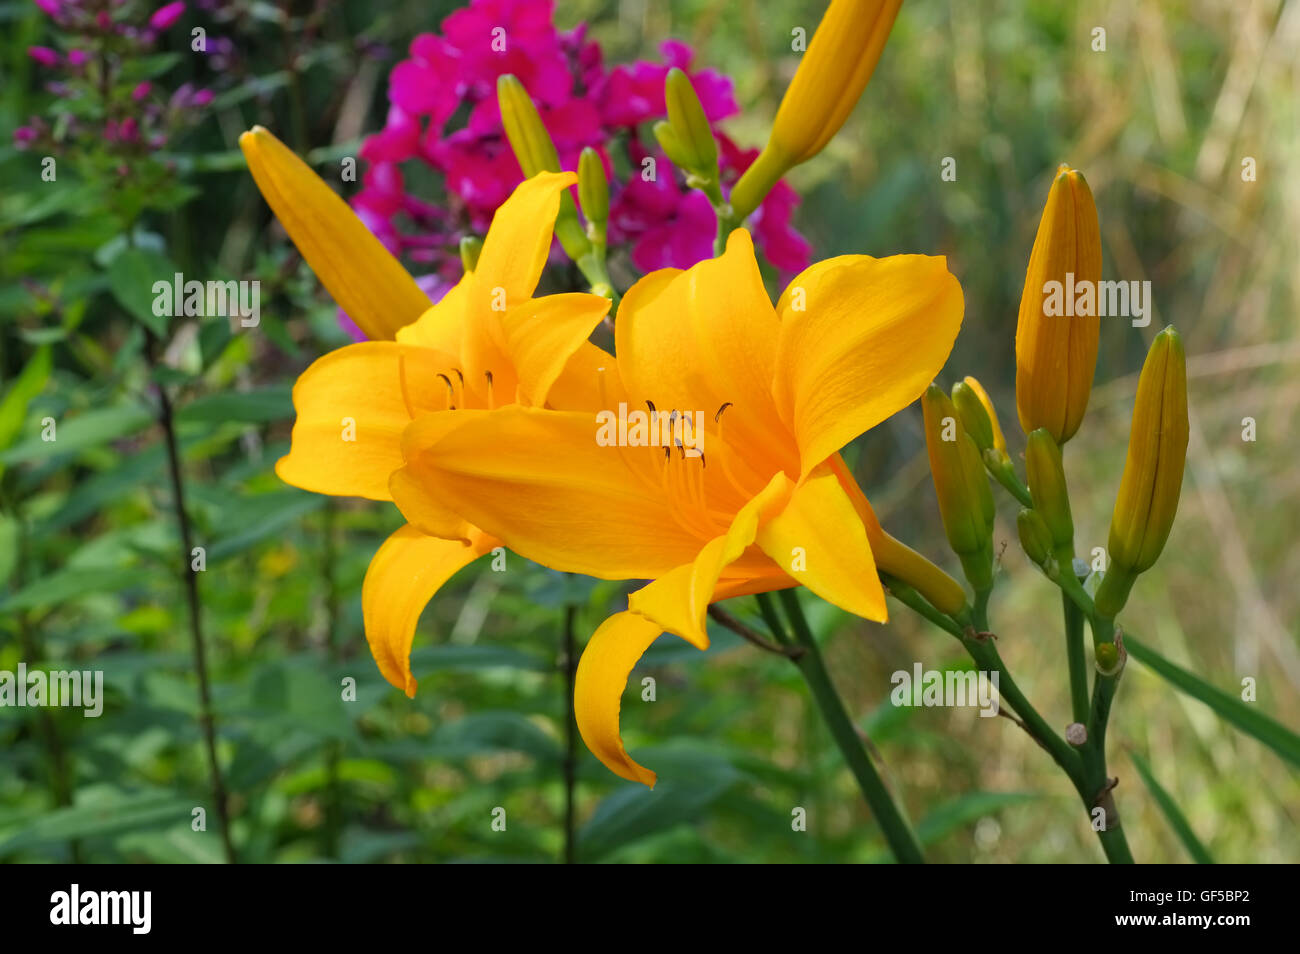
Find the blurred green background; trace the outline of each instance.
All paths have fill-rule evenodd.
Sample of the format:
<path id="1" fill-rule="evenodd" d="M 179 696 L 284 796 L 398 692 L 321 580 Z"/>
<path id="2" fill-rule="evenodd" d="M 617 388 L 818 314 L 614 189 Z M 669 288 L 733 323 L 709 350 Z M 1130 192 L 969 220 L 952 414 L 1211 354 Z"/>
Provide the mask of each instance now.
<path id="1" fill-rule="evenodd" d="M 804 200 L 795 217 L 819 259 L 849 252 L 946 254 L 966 293 L 966 324 L 941 384 L 974 373 L 992 393 L 1015 457 L 1024 447 L 1015 419 L 1013 335 L 1025 264 L 1052 173 L 1063 160 L 1084 171 L 1099 203 L 1106 277 L 1152 281 L 1156 318 L 1146 329 L 1106 319 L 1089 418 L 1066 452 L 1080 553 L 1105 544 L 1137 374 L 1150 337 L 1173 322 L 1189 353 L 1191 433 L 1180 515 L 1160 563 L 1141 579 L 1123 621 L 1163 654 L 1232 694 L 1255 678 L 1259 709 L 1291 727 L 1300 724 L 1300 549 L 1292 544 L 1300 510 L 1295 428 L 1300 297 L 1300 3 L 1272 1 L 907 0 L 865 99 L 825 153 L 790 176 Z M 260 334 L 177 321 L 165 346 L 160 379 L 173 391 L 195 541 L 208 549 L 201 590 L 219 738 L 240 861 L 551 861 L 565 847 L 564 616 L 573 606 L 579 643 L 625 598 L 627 586 L 565 577 L 510 556 L 506 574 L 481 561 L 457 577 L 424 612 L 412 664 L 421 689 L 411 701 L 380 678 L 361 635 L 360 585 L 372 551 L 401 520 L 392 506 L 314 496 L 283 485 L 270 469 L 289 443 L 291 382 L 316 356 L 343 343 L 332 305 L 273 225 L 236 148 L 237 133 L 257 122 L 282 131 L 298 116 L 310 145 L 340 154 L 383 122 L 386 72 L 415 33 L 434 30 L 453 3 L 257 4 L 240 29 L 242 70 L 208 119 L 174 149 L 192 194 L 174 211 L 145 221 L 187 272 L 262 280 Z M 0 2 L 0 373 L 6 391 L 40 346 L 49 346 L 53 370 L 0 455 L 0 670 L 25 662 L 105 670 L 106 714 L 0 708 L 0 861 L 221 861 L 207 778 L 164 446 L 152 409 L 143 334 L 116 302 L 96 255 L 118 235 L 114 219 L 88 209 L 76 182 L 42 183 L 38 156 L 11 148 L 12 130 L 49 104 L 25 48 L 45 41 L 46 20 L 31 3 Z M 662 779 L 653 793 L 615 778 L 579 746 L 575 784 L 578 858 L 596 861 L 887 861 L 880 836 L 794 668 L 719 629 L 707 654 L 663 637 L 632 678 L 654 677 L 656 701 L 625 695 L 622 727 L 630 751 Z M 887 699 L 894 670 L 962 664 L 958 645 L 898 607 L 884 627 L 805 600 L 850 710 L 888 766 L 887 776 L 937 862 L 1093 862 L 1103 857 L 1063 775 L 1016 725 L 965 709 L 895 709 Z M 1136 663 L 1129 665 L 1110 724 L 1110 765 L 1129 842 L 1138 861 L 1188 861 L 1128 755 L 1144 758 L 1218 861 L 1300 861 L 1298 772 Z M 696 62 L 733 76 L 744 112 L 725 126 L 742 146 L 760 146 L 794 65 L 789 31 L 814 28 L 824 4 L 770 0 L 558 3 L 558 26 L 587 21 L 610 63 L 655 57 L 659 41 L 674 36 L 695 46 Z M 1047 720 L 1062 729 L 1070 713 L 1056 593 L 1025 560 L 1015 539 L 1015 504 L 1000 494 L 997 541 L 1006 543 L 991 611 L 1002 657 Z M 869 433 L 851 455 L 885 528 L 953 571 L 935 506 L 916 406 Z M 384 61 L 361 58 L 359 38 L 391 47 Z M 167 78 L 211 79 L 185 58 Z M 60 421 L 56 445 L 39 440 L 44 415 Z M 191 831 L 192 807 L 208 806 L 208 831 Z M 340 679 L 356 678 L 357 702 L 339 702 Z M 790 830 L 794 807 L 808 809 L 807 832 Z M 1241 181 L 1242 157 L 1256 159 L 1257 182 Z M 943 158 L 956 159 L 957 181 L 940 180 Z M 493 808 L 506 808 L 506 831 L 492 830 Z M 1106 51 L 1093 51 L 1093 28 L 1106 29 Z M 1256 421 L 1257 441 L 1241 439 L 1245 417 Z"/>

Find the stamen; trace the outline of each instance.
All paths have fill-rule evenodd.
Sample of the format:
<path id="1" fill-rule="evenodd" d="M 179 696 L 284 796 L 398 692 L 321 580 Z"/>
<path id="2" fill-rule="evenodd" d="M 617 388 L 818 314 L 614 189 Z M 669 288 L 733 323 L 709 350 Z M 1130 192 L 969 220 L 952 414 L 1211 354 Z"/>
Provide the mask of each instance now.
<path id="1" fill-rule="evenodd" d="M 448 394 L 448 409 L 456 410 L 456 402 L 455 404 L 456 395 L 454 387 L 450 379 L 446 374 L 438 373 L 436 376 L 442 379 L 447 386 Z"/>
<path id="2" fill-rule="evenodd" d="M 487 395 L 488 409 L 492 411 L 495 407 L 494 403 L 493 382 L 493 373 L 489 370 L 485 370 L 485 375 L 487 387 Z"/>

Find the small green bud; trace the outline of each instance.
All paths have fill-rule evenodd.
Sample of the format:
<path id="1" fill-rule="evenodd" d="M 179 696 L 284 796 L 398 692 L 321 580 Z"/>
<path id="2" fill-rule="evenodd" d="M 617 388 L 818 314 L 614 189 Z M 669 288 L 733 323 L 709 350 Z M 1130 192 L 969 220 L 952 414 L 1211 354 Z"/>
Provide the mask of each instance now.
<path id="1" fill-rule="evenodd" d="M 1099 672 L 1105 675 L 1113 675 L 1119 668 L 1119 651 L 1114 642 L 1104 642 L 1097 645 L 1095 649 L 1096 664 Z"/>
<path id="2" fill-rule="evenodd" d="M 582 150 L 579 161 L 578 173 L 579 179 L 578 188 L 581 210 L 588 222 L 603 227 L 608 219 L 609 211 L 609 187 L 601 157 L 593 147 L 588 146 Z"/>
<path id="3" fill-rule="evenodd" d="M 993 425 L 983 404 L 974 390 L 964 382 L 958 382 L 952 387 L 951 398 L 962 426 L 982 452 L 994 447 Z"/>
<path id="4" fill-rule="evenodd" d="M 1017 516 L 1017 527 L 1022 547 L 1031 561 L 1042 568 L 1046 568 L 1053 555 L 1054 545 L 1052 535 L 1039 513 L 1029 509 L 1022 509 Z"/>
<path id="5" fill-rule="evenodd" d="M 475 236 L 465 236 L 459 242 L 459 252 L 463 267 L 466 273 L 472 273 L 476 267 L 483 245 L 482 240 Z"/>
<path id="6" fill-rule="evenodd" d="M 1063 567 L 1070 568 L 1073 558 L 1073 525 L 1060 448 L 1049 431 L 1040 427 L 1029 435 L 1026 450 L 1027 473 L 1030 492 L 1034 507 L 1051 533 L 1054 553 Z"/>
<path id="7" fill-rule="evenodd" d="M 718 170 L 718 147 L 702 105 L 687 74 L 679 68 L 675 67 L 668 71 L 665 83 L 665 96 L 668 119 L 673 134 L 671 138 L 680 158 L 675 158 L 666 146 L 665 152 L 673 162 L 688 171 L 709 180 L 716 178 Z"/>
<path id="8" fill-rule="evenodd" d="M 992 551 L 991 538 L 994 515 L 993 499 L 979 450 L 970 436 L 959 425 L 956 410 L 948 395 L 932 384 L 921 397 L 928 455 L 943 524 L 951 546 L 961 559 L 966 575 L 976 589 L 986 588 L 992 581 Z"/>

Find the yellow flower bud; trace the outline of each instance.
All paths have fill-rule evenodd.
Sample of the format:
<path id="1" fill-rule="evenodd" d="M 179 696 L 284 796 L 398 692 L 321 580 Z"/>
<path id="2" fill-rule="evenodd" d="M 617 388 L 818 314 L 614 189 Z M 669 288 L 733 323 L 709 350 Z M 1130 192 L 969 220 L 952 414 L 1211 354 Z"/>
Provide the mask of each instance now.
<path id="1" fill-rule="evenodd" d="M 534 104 L 520 81 L 510 73 L 498 76 L 498 100 L 505 132 L 525 178 L 531 178 L 542 172 L 560 172 L 561 168 L 556 148 Z M 567 255 L 575 262 L 590 250 L 590 244 L 578 220 L 576 206 L 567 189 L 562 196 L 554 231 Z"/>
<path id="2" fill-rule="evenodd" d="M 1110 566 L 1095 596 L 1099 613 L 1112 618 L 1123 606 L 1137 574 L 1149 569 L 1160 555 L 1172 527 L 1180 495 L 1189 430 L 1186 384 L 1186 359 L 1181 339 L 1171 326 L 1158 333 L 1148 353 L 1138 383 L 1126 461 L 1113 514 L 1109 537 Z"/>
<path id="3" fill-rule="evenodd" d="M 1004 454 L 1008 452 L 1004 435 L 999 423 L 995 409 L 989 396 L 979 381 L 972 376 L 966 376 L 962 382 L 970 389 L 983 407 L 991 424 L 994 448 Z M 962 407 L 958 403 L 959 413 Z"/>
<path id="4" fill-rule="evenodd" d="M 974 441 L 959 425 L 956 410 L 948 396 L 937 386 L 931 385 L 921 397 L 928 455 L 942 519 L 951 547 L 959 555 L 968 579 L 977 590 L 988 588 L 992 581 L 992 554 L 991 535 L 994 517 L 994 503 L 979 450 Z"/>
<path id="5" fill-rule="evenodd" d="M 1044 427 L 1029 434 L 1025 453 L 1028 482 L 1034 508 L 1050 531 L 1055 555 L 1062 566 L 1071 566 L 1073 558 L 1073 524 L 1060 447 Z"/>
<path id="6" fill-rule="evenodd" d="M 1020 305 L 1016 337 L 1016 395 L 1020 423 L 1026 434 L 1045 427 L 1060 444 L 1068 440 L 1080 426 L 1088 403 L 1098 352 L 1097 284 L 1101 279 L 1102 263 L 1099 226 L 1093 197 L 1081 173 L 1061 164 L 1049 193 L 1029 261 Z"/>
<path id="7" fill-rule="evenodd" d="M 1017 528 L 1022 547 L 1030 560 L 1041 567 L 1046 568 L 1053 557 L 1054 542 L 1050 531 L 1040 515 L 1033 510 L 1023 509 L 1017 514 Z"/>
<path id="8" fill-rule="evenodd" d="M 842 126 L 870 80 L 903 0 L 831 0 L 782 100 L 768 142 L 758 158 L 737 183 L 730 199 L 739 219 L 749 215 L 786 171 L 818 154 Z"/>

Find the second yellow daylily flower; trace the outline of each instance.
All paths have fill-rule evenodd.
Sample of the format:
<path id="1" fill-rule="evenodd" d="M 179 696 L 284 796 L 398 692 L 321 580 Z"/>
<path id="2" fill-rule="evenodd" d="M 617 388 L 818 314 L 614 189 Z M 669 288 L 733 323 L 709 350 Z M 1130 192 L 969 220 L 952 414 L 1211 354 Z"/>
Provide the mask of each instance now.
<path id="1" fill-rule="evenodd" d="M 319 279 L 364 331 L 382 339 L 346 346 L 321 357 L 300 376 L 292 394 L 297 415 L 289 453 L 276 464 L 276 473 L 289 484 L 320 493 L 391 501 L 404 464 L 400 437 L 414 418 L 425 413 L 493 408 L 516 403 L 539 406 L 551 400 L 586 407 L 597 399 L 582 392 L 594 348 L 586 339 L 610 307 L 608 299 L 581 293 L 532 298 L 547 256 L 562 191 L 576 181 L 574 174 L 542 174 L 523 182 L 497 211 L 473 270 L 433 306 L 403 269 L 328 186 L 268 131 L 256 127 L 239 141 L 262 193 Z M 431 597 L 457 570 L 502 544 L 450 508 L 429 506 L 418 529 L 407 524 L 384 541 L 367 570 L 362 599 L 366 638 L 386 680 L 412 696 L 417 686 L 408 662 L 418 616 Z"/>
<path id="2" fill-rule="evenodd" d="M 839 448 L 915 400 L 944 363 L 961 324 L 962 291 L 942 258 L 844 256 L 816 264 L 795 278 L 774 308 L 763 286 L 748 232 L 733 231 L 724 254 L 686 270 L 666 269 L 643 277 L 623 299 L 616 328 L 616 354 L 590 372 L 604 399 L 596 408 L 629 419 L 633 410 L 672 422 L 691 420 L 693 431 L 650 446 L 612 436 L 604 415 L 525 407 L 420 416 L 402 439 L 407 465 L 392 481 L 396 504 L 415 527 L 449 507 L 529 559 L 556 569 L 604 578 L 653 580 L 629 599 L 629 611 L 612 617 L 595 633 L 579 667 L 576 700 L 579 726 L 590 748 L 617 774 L 650 784 L 654 775 L 626 756 L 616 716 L 625 681 L 644 648 L 664 630 L 707 648 L 706 611 L 712 601 L 803 584 L 830 602 L 867 619 L 885 620 L 886 607 L 866 526 L 842 480 Z"/>

